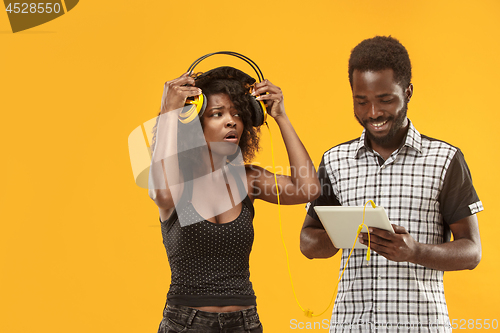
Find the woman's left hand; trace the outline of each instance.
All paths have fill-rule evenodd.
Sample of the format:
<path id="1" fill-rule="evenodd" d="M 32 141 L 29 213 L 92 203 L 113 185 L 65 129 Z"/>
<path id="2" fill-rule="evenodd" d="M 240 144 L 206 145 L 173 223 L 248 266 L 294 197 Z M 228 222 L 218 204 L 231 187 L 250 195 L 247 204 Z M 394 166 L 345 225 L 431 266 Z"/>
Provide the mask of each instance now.
<path id="1" fill-rule="evenodd" d="M 257 99 L 264 102 L 267 106 L 267 113 L 272 117 L 276 119 L 278 116 L 285 115 L 284 100 L 283 94 L 280 88 L 273 84 L 267 79 L 259 83 L 256 83 L 252 95 L 257 96 Z"/>

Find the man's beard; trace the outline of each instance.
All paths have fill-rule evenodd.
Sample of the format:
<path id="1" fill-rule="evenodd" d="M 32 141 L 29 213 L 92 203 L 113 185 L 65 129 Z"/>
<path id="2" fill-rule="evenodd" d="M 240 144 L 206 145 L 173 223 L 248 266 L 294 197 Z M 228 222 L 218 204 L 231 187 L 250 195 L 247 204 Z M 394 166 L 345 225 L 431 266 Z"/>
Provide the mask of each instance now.
<path id="1" fill-rule="evenodd" d="M 368 139 L 376 144 L 380 146 L 384 146 L 392 142 L 392 141 L 397 135 L 402 128 L 407 116 L 407 106 L 408 104 L 405 100 L 403 107 L 399 110 L 397 118 L 391 117 L 387 118 L 387 120 L 393 121 L 393 125 L 390 130 L 388 134 L 382 137 L 375 136 L 369 131 L 368 127 L 364 124 L 362 120 L 358 118 L 355 113 L 355 117 L 362 127 L 363 126 L 365 129 L 365 134 Z M 382 121 L 383 117 L 381 117 L 374 120 L 373 122 L 378 122 Z"/>

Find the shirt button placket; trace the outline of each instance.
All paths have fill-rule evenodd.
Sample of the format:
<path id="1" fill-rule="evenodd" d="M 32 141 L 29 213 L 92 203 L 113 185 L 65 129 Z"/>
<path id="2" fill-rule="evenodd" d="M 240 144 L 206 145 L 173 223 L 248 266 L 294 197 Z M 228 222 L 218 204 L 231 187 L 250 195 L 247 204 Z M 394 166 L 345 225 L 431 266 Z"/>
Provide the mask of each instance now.
<path id="1" fill-rule="evenodd" d="M 390 181 L 386 178 L 388 177 L 388 172 L 386 172 L 386 164 L 385 164 L 379 169 L 378 178 L 378 190 L 379 202 L 375 202 L 378 206 L 387 207 L 387 203 L 388 198 L 384 196 L 386 196 L 389 192 L 387 187 L 391 185 L 386 181 Z"/>
<path id="2" fill-rule="evenodd" d="M 382 272 L 377 272 L 376 278 L 375 282 L 377 291 L 376 292 L 376 298 L 377 300 L 381 300 L 383 302 L 387 299 L 387 282 L 383 277 L 381 273 Z M 382 303 L 375 303 L 375 308 L 378 313 L 378 317 L 382 314 L 379 312 L 383 310 L 381 305 Z M 380 322 L 381 318 L 377 317 L 378 321 Z"/>

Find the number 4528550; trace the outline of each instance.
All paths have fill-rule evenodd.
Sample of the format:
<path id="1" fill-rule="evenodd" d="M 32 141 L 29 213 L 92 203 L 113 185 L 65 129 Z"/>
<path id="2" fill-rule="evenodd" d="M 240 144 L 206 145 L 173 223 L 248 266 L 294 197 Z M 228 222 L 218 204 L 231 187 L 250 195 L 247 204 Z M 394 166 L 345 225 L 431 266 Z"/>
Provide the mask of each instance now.
<path id="1" fill-rule="evenodd" d="M 496 319 L 467 319 L 469 320 L 463 319 L 453 319 L 451 322 L 452 329 L 497 329 L 498 327 L 498 320 Z"/>
<path id="2" fill-rule="evenodd" d="M 59 13 L 61 10 L 61 5 L 58 3 L 13 3 L 15 4 L 9 3 L 6 9 L 7 12 L 12 13 L 22 13 L 27 14 L 32 13 L 30 14 L 39 13 Z"/>

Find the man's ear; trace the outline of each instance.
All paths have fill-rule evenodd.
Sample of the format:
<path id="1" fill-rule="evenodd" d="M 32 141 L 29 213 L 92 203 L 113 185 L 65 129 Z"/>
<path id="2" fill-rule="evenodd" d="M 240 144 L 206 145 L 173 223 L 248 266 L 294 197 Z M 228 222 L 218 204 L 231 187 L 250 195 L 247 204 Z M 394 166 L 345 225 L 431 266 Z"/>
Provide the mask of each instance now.
<path id="1" fill-rule="evenodd" d="M 409 102 L 413 94 L 413 85 L 411 82 L 407 88 L 406 87 L 405 93 L 405 97 L 406 95 L 407 102 Z"/>

